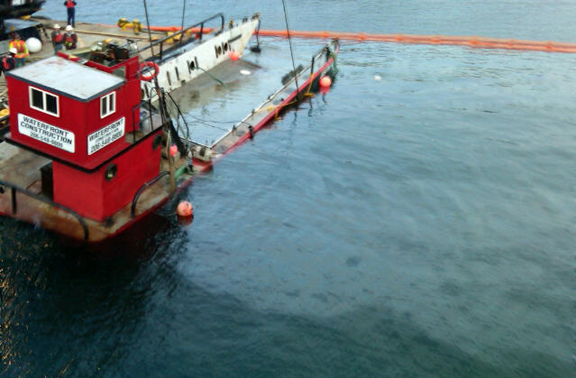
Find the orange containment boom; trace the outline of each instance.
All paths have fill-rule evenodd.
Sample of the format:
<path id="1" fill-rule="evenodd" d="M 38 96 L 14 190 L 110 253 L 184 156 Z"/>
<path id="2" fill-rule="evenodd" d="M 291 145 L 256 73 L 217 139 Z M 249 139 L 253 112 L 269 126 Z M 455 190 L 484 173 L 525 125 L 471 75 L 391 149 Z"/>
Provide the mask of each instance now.
<path id="1" fill-rule="evenodd" d="M 466 46 L 476 48 L 485 48 L 517 50 L 568 53 L 576 53 L 576 43 L 549 41 L 536 41 L 512 39 L 491 38 L 475 36 L 455 36 L 433 35 L 389 34 L 378 34 L 320 31 L 298 31 L 290 30 L 290 36 L 300 38 L 314 38 L 327 39 L 338 38 L 342 40 L 386 42 L 413 44 L 450 45 Z M 283 37 L 289 36 L 287 30 L 259 30 L 259 36 Z M 182 29 L 178 26 L 151 26 L 151 30 L 163 32 L 176 32 Z M 205 27 L 202 33 L 209 33 L 213 31 L 212 28 Z M 201 28 L 195 28 L 191 32 L 199 33 Z"/>
<path id="2" fill-rule="evenodd" d="M 572 43 L 548 41 L 535 41 L 511 39 L 490 38 L 474 36 L 454 36 L 432 35 L 385 34 L 375 34 L 321 31 L 290 31 L 290 37 L 309 38 L 338 38 L 344 40 L 387 42 L 414 44 L 449 45 L 456 45 L 480 48 L 506 49 L 532 51 L 571 53 L 576 53 L 576 43 Z M 284 30 L 259 30 L 259 36 L 270 36 L 287 37 L 287 32 Z"/>

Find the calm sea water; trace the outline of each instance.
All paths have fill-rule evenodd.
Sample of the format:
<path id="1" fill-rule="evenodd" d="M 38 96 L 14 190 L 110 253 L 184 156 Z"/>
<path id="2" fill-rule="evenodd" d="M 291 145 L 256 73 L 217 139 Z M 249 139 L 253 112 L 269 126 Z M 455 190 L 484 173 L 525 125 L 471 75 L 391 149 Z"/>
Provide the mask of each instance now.
<path id="1" fill-rule="evenodd" d="M 127 237 L 93 251 L 68 247 L 50 233 L 4 219 L 0 236 L 0 341 L 2 377 L 573 377 L 576 366 L 575 292 L 576 136 L 576 63 L 572 55 L 350 42 L 344 43 L 338 61 L 340 73 L 330 93 L 302 105 L 221 162 L 211 174 L 198 178 L 182 196 L 196 204 L 194 224 L 179 226 L 169 205 L 138 229 L 139 239 Z M 576 1 L 355 1 L 287 0 L 290 25 L 293 29 L 488 36 L 576 42 Z M 260 11 L 265 29 L 283 28 L 282 2 L 188 2 L 189 19 L 199 20 L 221 10 L 234 19 Z M 78 1 L 78 21 L 114 23 L 121 17 L 145 19 L 140 2 L 133 0 Z M 265 67 L 251 80 L 280 84 L 265 64 L 290 65 L 286 40 L 264 39 L 262 57 L 246 56 Z M 152 24 L 171 25 L 181 23 L 180 4 L 149 0 Z M 223 94 L 216 103 L 205 106 L 200 116 L 213 120 L 238 119 L 245 109 L 223 113 L 219 109 L 239 94 Z M 305 59 L 319 42 L 295 40 L 297 58 Z M 66 11 L 59 1 L 49 1 L 44 13 L 63 20 Z M 255 105 L 267 96 L 258 85 L 246 84 Z"/>

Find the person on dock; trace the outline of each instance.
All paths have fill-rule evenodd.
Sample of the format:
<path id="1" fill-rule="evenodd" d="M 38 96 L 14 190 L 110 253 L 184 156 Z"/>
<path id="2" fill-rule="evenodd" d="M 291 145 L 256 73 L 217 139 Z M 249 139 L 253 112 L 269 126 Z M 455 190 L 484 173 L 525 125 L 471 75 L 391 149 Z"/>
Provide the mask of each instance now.
<path id="1" fill-rule="evenodd" d="M 29 54 L 25 41 L 21 40 L 18 33 L 11 33 L 12 39 L 9 43 L 9 49 L 15 48 L 17 52 L 16 52 L 15 56 L 16 60 L 16 67 L 20 67 L 25 65 L 26 58 Z"/>
<path id="2" fill-rule="evenodd" d="M 66 48 L 66 50 L 70 50 L 78 48 L 77 47 L 77 42 L 78 38 L 71 25 L 67 25 L 66 30 L 65 28 L 66 32 L 64 35 L 64 44 Z"/>
<path id="3" fill-rule="evenodd" d="M 53 46 L 55 54 L 59 51 L 63 49 L 64 38 L 64 34 L 61 33 L 60 26 L 56 23 L 53 27 L 54 29 L 51 34 L 51 39 Z"/>
<path id="4" fill-rule="evenodd" d="M 9 53 L 3 57 L 2 62 L 2 71 L 7 72 L 15 68 L 16 66 L 16 60 L 15 56 L 17 52 L 18 51 L 14 48 L 10 48 Z"/>
<path id="5" fill-rule="evenodd" d="M 67 9 L 67 24 L 72 26 L 75 27 L 75 6 L 77 5 L 76 1 L 72 0 L 66 0 L 64 3 Z"/>

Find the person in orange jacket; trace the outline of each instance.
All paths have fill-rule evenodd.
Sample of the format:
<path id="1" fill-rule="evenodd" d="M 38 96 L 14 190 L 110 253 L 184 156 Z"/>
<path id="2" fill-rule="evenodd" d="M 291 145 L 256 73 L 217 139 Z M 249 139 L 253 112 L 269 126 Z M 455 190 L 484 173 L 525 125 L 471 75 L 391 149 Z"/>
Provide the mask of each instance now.
<path id="1" fill-rule="evenodd" d="M 17 52 L 15 56 L 16 60 L 16 67 L 20 67 L 25 65 L 25 60 L 28 55 L 29 57 L 29 52 L 26 45 L 25 41 L 21 40 L 18 33 L 12 33 L 12 39 L 9 44 L 9 49 L 15 48 Z"/>
<path id="2" fill-rule="evenodd" d="M 67 16 L 68 16 L 67 20 L 67 24 L 72 26 L 75 27 L 75 6 L 77 5 L 76 1 L 72 0 L 66 0 L 64 3 L 67 9 Z"/>

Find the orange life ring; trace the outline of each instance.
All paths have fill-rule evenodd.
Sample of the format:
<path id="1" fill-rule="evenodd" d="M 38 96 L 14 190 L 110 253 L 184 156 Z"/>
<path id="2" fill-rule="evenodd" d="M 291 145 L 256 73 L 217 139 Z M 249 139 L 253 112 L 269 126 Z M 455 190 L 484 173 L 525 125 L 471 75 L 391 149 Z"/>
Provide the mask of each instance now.
<path id="1" fill-rule="evenodd" d="M 159 71 L 159 67 L 156 63 L 149 61 L 145 62 L 144 62 L 140 64 L 140 69 L 141 75 L 140 73 L 141 80 L 148 81 L 148 82 L 158 75 Z M 149 75 L 146 75 L 142 72 L 146 69 L 150 67 L 154 69 L 153 73 Z"/>

